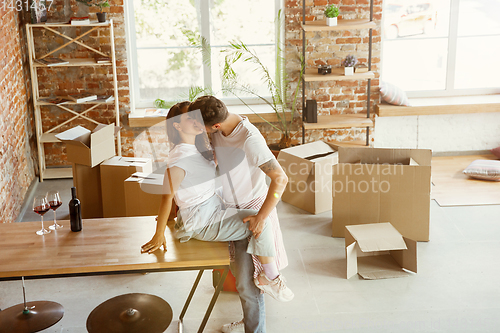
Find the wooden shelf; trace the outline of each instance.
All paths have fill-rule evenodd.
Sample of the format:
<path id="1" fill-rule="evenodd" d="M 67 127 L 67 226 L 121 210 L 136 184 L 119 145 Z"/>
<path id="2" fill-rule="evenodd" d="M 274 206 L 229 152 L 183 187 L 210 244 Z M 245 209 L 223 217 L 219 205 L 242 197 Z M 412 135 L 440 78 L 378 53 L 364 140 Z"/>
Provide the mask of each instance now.
<path id="1" fill-rule="evenodd" d="M 77 58 L 75 59 L 62 59 L 69 62 L 70 63 L 65 64 L 50 66 L 49 66 L 42 64 L 36 62 L 36 59 L 33 63 L 33 67 L 53 68 L 62 67 L 70 67 L 91 66 L 111 66 L 113 62 L 97 63 L 96 62 L 94 58 Z"/>
<path id="2" fill-rule="evenodd" d="M 95 104 L 114 104 L 114 98 L 112 101 L 106 102 L 104 100 L 98 99 L 96 100 L 79 103 L 73 102 L 67 102 L 60 104 L 55 104 L 46 102 L 39 100 L 37 101 L 37 105 L 44 106 L 49 106 L 68 105 L 72 105 Z"/>
<path id="3" fill-rule="evenodd" d="M 35 24 L 28 24 L 29 27 L 40 27 L 44 28 L 57 27 L 75 27 L 104 26 L 108 26 L 110 25 L 110 21 L 103 22 L 101 23 L 96 20 L 97 21 L 91 21 L 91 23 L 90 24 L 80 25 L 71 25 L 70 23 L 54 24 L 39 23 Z"/>
<path id="4" fill-rule="evenodd" d="M 371 79 L 375 78 L 374 72 L 355 73 L 352 75 L 344 75 L 344 68 L 332 68 L 332 73 L 324 75 L 317 73 L 317 69 L 309 69 L 305 71 L 304 78 L 304 82 L 328 81 L 341 80 L 352 80 Z"/>
<path id="5" fill-rule="evenodd" d="M 363 114 L 349 114 L 345 115 L 334 115 L 318 116 L 318 123 L 304 123 L 303 125 L 305 130 L 320 129 L 339 129 L 344 128 L 367 127 L 372 127 L 374 122 Z"/>
<path id="6" fill-rule="evenodd" d="M 72 172 L 72 168 L 70 167 L 58 167 L 56 168 L 48 168 L 44 170 L 43 174 L 43 178 L 46 179 L 52 179 L 67 178 L 71 178 L 73 177 Z"/>
<path id="7" fill-rule="evenodd" d="M 371 29 L 376 28 L 376 23 L 367 19 L 359 19 L 345 20 L 339 19 L 337 26 L 327 26 L 325 20 L 306 22 L 306 24 L 301 24 L 303 30 L 307 32 L 308 31 L 336 31 L 341 30 L 364 29 Z"/>

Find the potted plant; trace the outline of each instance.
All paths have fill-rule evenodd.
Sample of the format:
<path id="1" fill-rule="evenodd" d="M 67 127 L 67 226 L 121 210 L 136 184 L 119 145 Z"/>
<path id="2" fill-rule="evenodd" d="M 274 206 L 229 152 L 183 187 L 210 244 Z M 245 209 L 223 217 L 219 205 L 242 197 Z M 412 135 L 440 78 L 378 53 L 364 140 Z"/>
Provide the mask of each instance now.
<path id="1" fill-rule="evenodd" d="M 107 13 L 103 12 L 103 8 L 110 7 L 108 0 L 76 0 L 79 2 L 84 4 L 89 7 L 94 6 L 99 7 L 99 12 L 95 14 L 97 15 L 98 22 L 106 22 L 106 14 Z"/>
<path id="2" fill-rule="evenodd" d="M 301 65 L 298 79 L 298 83 L 291 94 L 289 93 L 291 81 L 288 76 L 285 69 L 285 60 L 282 54 L 281 32 L 284 26 L 284 19 L 279 11 L 277 21 L 277 51 L 275 73 L 275 77 L 271 76 L 271 71 L 267 68 L 259 58 L 254 50 L 250 49 L 246 44 L 240 41 L 230 43 L 230 46 L 224 51 L 226 53 L 222 78 L 223 82 L 223 90 L 234 95 L 245 105 L 263 120 L 281 133 L 281 138 L 278 145 L 278 149 L 284 149 L 292 146 L 292 139 L 294 135 L 291 134 L 291 127 L 296 110 L 297 99 L 304 70 L 305 64 L 299 54 L 299 60 Z M 265 98 L 252 89 L 236 71 L 233 66 L 240 63 L 252 64 L 254 67 L 253 71 L 261 74 L 262 85 L 266 87 L 271 99 Z M 248 103 L 239 96 L 240 93 L 253 96 L 270 106 L 276 114 L 278 121 L 277 126 L 262 117 L 252 109 Z M 288 110 L 290 110 L 290 114 L 288 117 Z"/>
<path id="3" fill-rule="evenodd" d="M 324 14 L 326 18 L 326 22 L 327 26 L 336 26 L 337 24 L 337 18 L 339 14 L 339 8 L 332 4 L 325 9 Z"/>
<path id="4" fill-rule="evenodd" d="M 357 59 L 356 56 L 352 55 L 348 55 L 342 62 L 342 64 L 344 67 L 344 75 L 353 75 L 354 71 L 354 67 L 357 63 Z"/>

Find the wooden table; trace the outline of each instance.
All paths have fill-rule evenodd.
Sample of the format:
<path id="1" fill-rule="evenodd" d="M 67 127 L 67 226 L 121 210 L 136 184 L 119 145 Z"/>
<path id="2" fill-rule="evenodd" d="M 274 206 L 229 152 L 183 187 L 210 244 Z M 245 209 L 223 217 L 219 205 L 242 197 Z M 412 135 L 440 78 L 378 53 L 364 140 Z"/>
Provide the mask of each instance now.
<path id="1" fill-rule="evenodd" d="M 141 246 L 152 238 L 155 230 L 155 217 L 137 217 L 94 219 L 83 220 L 83 228 L 81 232 L 70 232 L 69 221 L 57 221 L 65 227 L 43 236 L 36 235 L 35 232 L 40 229 L 40 222 L 0 223 L 0 281 L 27 278 L 47 278 L 95 275 L 173 271 L 200 270 L 179 317 L 181 327 L 183 318 L 205 269 L 223 268 L 224 272 L 215 290 L 198 332 L 202 332 L 218 297 L 229 268 L 229 259 L 227 243 L 191 240 L 185 243 L 181 243 L 173 237 L 171 224 L 166 232 L 167 251 L 158 250 L 151 254 L 141 254 Z M 45 221 L 46 228 L 52 221 Z"/>

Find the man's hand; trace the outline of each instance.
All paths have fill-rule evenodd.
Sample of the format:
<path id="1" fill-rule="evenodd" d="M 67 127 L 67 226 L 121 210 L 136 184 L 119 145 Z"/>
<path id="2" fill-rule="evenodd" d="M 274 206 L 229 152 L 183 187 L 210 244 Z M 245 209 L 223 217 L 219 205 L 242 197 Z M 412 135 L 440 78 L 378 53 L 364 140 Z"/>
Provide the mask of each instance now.
<path id="1" fill-rule="evenodd" d="M 249 223 L 249 229 L 253 234 L 256 239 L 259 237 L 262 232 L 265 225 L 265 219 L 262 218 L 258 215 L 254 215 L 246 217 L 243 220 L 244 223 Z"/>
<path id="2" fill-rule="evenodd" d="M 149 254 L 159 249 L 163 246 L 165 252 L 167 249 L 166 240 L 164 234 L 159 235 L 155 234 L 153 238 L 147 243 L 142 246 L 141 249 L 141 253 L 145 253 L 146 252 Z"/>

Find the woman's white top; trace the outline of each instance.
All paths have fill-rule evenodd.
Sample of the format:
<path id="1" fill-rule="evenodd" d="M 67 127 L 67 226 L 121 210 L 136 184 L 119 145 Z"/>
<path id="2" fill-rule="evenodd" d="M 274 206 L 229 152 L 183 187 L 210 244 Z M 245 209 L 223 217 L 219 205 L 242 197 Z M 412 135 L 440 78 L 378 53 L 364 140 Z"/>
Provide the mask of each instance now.
<path id="1" fill-rule="evenodd" d="M 174 197 L 177 205 L 181 210 L 190 207 L 198 205 L 202 203 L 214 195 L 215 191 L 216 166 L 214 161 L 209 161 L 203 157 L 194 145 L 182 143 L 177 145 L 170 151 L 168 159 L 168 169 L 175 166 L 185 170 L 185 176 L 178 189 Z"/>

